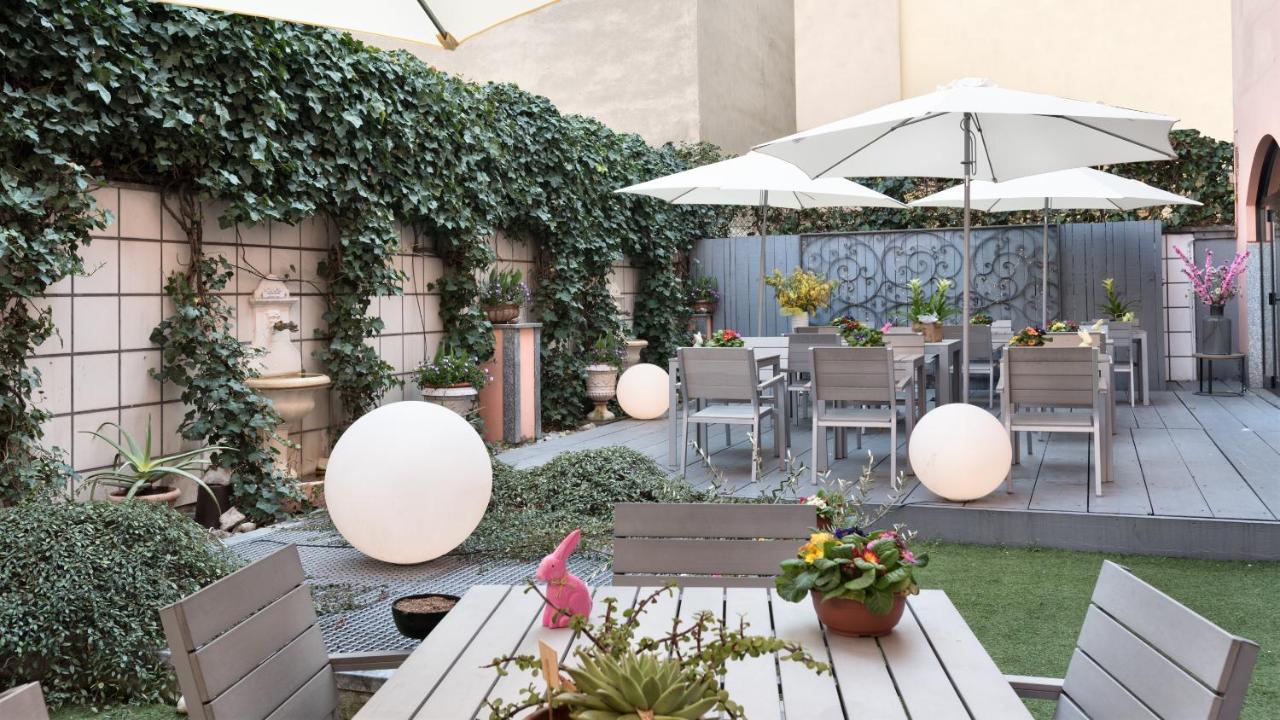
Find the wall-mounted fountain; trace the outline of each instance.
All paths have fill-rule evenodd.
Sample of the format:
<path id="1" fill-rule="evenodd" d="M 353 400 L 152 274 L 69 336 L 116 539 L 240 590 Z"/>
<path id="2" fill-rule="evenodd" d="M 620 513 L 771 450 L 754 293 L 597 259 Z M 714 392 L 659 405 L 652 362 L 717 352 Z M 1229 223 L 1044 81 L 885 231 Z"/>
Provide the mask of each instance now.
<path id="1" fill-rule="evenodd" d="M 277 468 L 293 477 L 298 477 L 297 463 L 290 463 L 291 453 L 281 439 L 287 436 L 287 427 L 302 418 L 315 408 L 317 394 L 331 384 L 330 378 L 324 374 L 303 372 L 301 353 L 289 334 L 298 328 L 293 319 L 293 310 L 298 302 L 278 276 L 268 275 L 260 281 L 249 302 L 253 309 L 254 323 L 253 346 L 266 351 L 256 361 L 260 376 L 248 380 L 247 384 L 270 400 L 283 422 L 267 441 L 277 452 Z"/>

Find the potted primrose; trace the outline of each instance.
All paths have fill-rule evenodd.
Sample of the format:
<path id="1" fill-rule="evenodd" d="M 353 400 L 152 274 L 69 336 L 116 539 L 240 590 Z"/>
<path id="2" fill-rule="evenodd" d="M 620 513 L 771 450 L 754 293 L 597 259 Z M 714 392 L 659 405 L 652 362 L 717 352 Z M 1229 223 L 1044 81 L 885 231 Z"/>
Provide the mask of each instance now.
<path id="1" fill-rule="evenodd" d="M 888 499 L 874 503 L 871 498 L 876 486 L 872 475 L 873 459 L 868 452 L 868 461 L 856 483 L 837 479 L 834 485 L 824 481 L 816 494 L 800 501 L 815 507 L 818 528 L 792 558 L 783 561 L 775 585 L 779 597 L 791 602 L 800 602 L 808 595 L 819 619 L 830 631 L 849 636 L 881 636 L 890 632 L 901 619 L 907 596 L 919 592 L 913 572 L 928 563 L 927 553 L 913 553 L 909 545 L 914 533 L 899 525 L 889 530 L 871 530 L 906 496 L 905 474 L 891 479 Z"/>
<path id="2" fill-rule="evenodd" d="M 922 333 L 926 342 L 939 342 L 942 338 L 942 323 L 957 312 L 956 308 L 948 302 L 947 293 L 953 285 L 952 281 L 944 278 L 937 281 L 935 290 L 929 297 L 925 298 L 923 283 L 919 278 L 913 278 L 909 283 L 909 299 L 907 315 L 914 331 Z"/>
<path id="3" fill-rule="evenodd" d="M 617 380 L 625 358 L 625 347 L 615 334 L 606 334 L 600 336 L 589 349 L 587 355 L 588 363 L 585 368 L 586 374 L 586 394 L 596 406 L 589 416 L 592 421 L 601 422 L 613 420 L 615 416 L 606 406 L 616 396 Z"/>
<path id="4" fill-rule="evenodd" d="M 851 347 L 884 347 L 883 334 L 893 326 L 887 323 L 879 328 L 847 316 L 841 316 L 834 319 L 831 324 L 835 327 L 847 345 Z"/>
<path id="5" fill-rule="evenodd" d="M 207 454 L 230 449 L 224 446 L 208 446 L 160 456 L 153 455 L 151 423 L 148 418 L 147 434 L 144 444 L 137 444 L 129 433 L 115 423 L 104 423 L 95 431 L 84 431 L 111 446 L 116 452 L 113 468 L 91 474 L 86 480 L 94 491 L 100 484 L 109 487 L 106 497 L 110 502 L 138 501 L 175 506 L 181 494 L 181 488 L 169 484 L 173 479 L 184 478 L 193 482 L 213 498 L 213 492 L 205 482 L 191 471 L 205 469 L 208 465 Z M 120 438 L 119 442 L 114 441 L 101 432 L 108 427 L 114 428 Z"/>
<path id="6" fill-rule="evenodd" d="M 510 323 L 518 318 L 522 307 L 530 300 L 530 292 L 519 269 L 492 270 L 479 291 L 479 302 L 489 321 L 495 324 Z"/>
<path id="7" fill-rule="evenodd" d="M 416 370 L 418 384 L 424 400 L 441 405 L 468 419 L 476 409 L 479 390 L 489 381 L 487 371 L 480 366 L 476 359 L 443 343 L 432 361 L 424 361 Z"/>
<path id="8" fill-rule="evenodd" d="M 716 278 L 708 276 L 697 276 L 689 280 L 688 297 L 690 311 L 694 314 L 713 314 L 721 297 Z"/>
<path id="9" fill-rule="evenodd" d="M 993 319 L 991 315 L 985 312 L 980 311 L 971 315 L 970 320 L 970 325 L 984 325 L 989 326 L 993 324 Z"/>
<path id="10" fill-rule="evenodd" d="M 797 267 L 790 275 L 784 276 L 780 270 L 775 269 L 772 275 L 765 279 L 765 284 L 775 289 L 776 298 L 782 315 L 791 317 L 791 329 L 808 325 L 810 315 L 820 309 L 828 307 L 836 283 L 816 274 Z"/>

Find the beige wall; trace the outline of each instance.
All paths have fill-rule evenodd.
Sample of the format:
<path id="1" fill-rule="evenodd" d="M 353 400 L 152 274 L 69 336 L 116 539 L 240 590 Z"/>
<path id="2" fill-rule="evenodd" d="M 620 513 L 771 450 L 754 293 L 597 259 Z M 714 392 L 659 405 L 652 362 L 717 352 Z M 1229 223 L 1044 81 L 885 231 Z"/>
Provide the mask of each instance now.
<path id="1" fill-rule="evenodd" d="M 150 341 L 151 330 L 174 310 L 162 293 L 166 277 L 191 261 L 186 237 L 162 210 L 160 192 L 142 185 L 106 186 L 94 193 L 100 206 L 110 211 L 115 219 L 82 250 L 86 273 L 57 282 L 35 305 L 52 309 L 57 333 L 34 351 L 27 364 L 41 371 L 44 385 L 37 402 L 54 415 L 45 426 L 45 444 L 63 449 L 75 471 L 86 472 L 109 465 L 113 455 L 106 445 L 82 433 L 106 422 L 117 422 L 133 437 L 143 439 L 150 419 L 158 449 L 168 453 L 189 446 L 176 431 L 187 409 L 180 401 L 180 388 L 151 379 L 149 370 L 159 367 L 161 349 Z M 218 227 L 219 204 L 206 208 L 205 251 L 228 258 L 238 269 L 223 298 L 235 309 L 236 335 L 243 343 L 252 340 L 252 314 L 248 301 L 260 278 L 256 273 L 290 275 L 289 290 L 300 298 L 293 319 L 300 326 L 291 339 L 299 346 L 305 370 L 325 372 L 312 353 L 325 343 L 323 284 L 316 269 L 337 231 L 327 222 L 311 219 L 297 226 L 281 224 L 223 229 Z M 412 252 L 412 233 L 405 231 L 394 263 L 408 276 L 401 286 L 405 294 L 373 298 L 369 311 L 383 318 L 385 331 L 367 341 L 406 384 L 389 392 L 382 402 L 421 398 L 411 374 L 418 364 L 435 353 L 445 328 L 439 316 L 439 296 L 426 288 L 443 270 L 438 256 Z M 298 447 L 296 460 L 304 474 L 313 471 L 317 459 L 328 454 L 332 416 L 329 396 L 320 396 L 316 409 L 288 432 Z M 499 267 L 518 267 L 528 278 L 534 267 L 535 248 L 499 233 L 491 239 Z M 634 305 L 638 271 L 621 259 L 609 278 L 618 303 L 630 310 Z"/>
<path id="2" fill-rule="evenodd" d="M 698 4 L 698 34 L 697 38 L 700 138 L 714 143 L 731 152 L 742 153 L 754 145 L 794 132 L 796 114 L 794 13 L 789 0 L 701 0 Z"/>
<path id="3" fill-rule="evenodd" d="M 987 77 L 1002 86 L 1107 103 L 1177 116 L 1180 128 L 1194 128 L 1220 139 L 1231 140 L 1231 0 L 963 0 L 900 0 L 902 95 L 907 97 L 928 92 L 954 79 L 969 76 Z"/>
<path id="4" fill-rule="evenodd" d="M 899 0 L 860 0 L 856 2 L 833 2 L 829 0 L 795 0 L 795 61 L 796 127 L 802 130 L 846 117 L 901 98 L 899 43 Z"/>
<path id="5" fill-rule="evenodd" d="M 436 68 L 473 80 L 514 82 L 525 90 L 551 98 L 561 111 L 594 116 L 616 131 L 638 133 L 651 143 L 709 141 L 735 153 L 794 130 L 793 27 L 792 0 L 565 0 L 493 29 L 449 52 L 366 35 L 357 36 L 379 47 L 407 49 Z"/>

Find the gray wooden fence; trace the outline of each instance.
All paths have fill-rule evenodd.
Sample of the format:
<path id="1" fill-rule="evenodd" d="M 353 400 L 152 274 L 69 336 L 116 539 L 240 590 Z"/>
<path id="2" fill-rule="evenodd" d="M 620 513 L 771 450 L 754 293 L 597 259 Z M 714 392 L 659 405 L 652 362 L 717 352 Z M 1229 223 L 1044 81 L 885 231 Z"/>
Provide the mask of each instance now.
<path id="1" fill-rule="evenodd" d="M 955 279 L 957 299 L 961 264 L 959 228 L 806 235 L 782 235 L 766 237 L 766 268 L 789 272 L 798 266 L 839 281 L 831 309 L 819 312 L 812 321 L 825 324 L 835 315 L 846 314 L 877 323 L 899 320 L 904 313 L 909 279 Z M 1151 337 L 1150 357 L 1153 387 L 1164 386 L 1161 224 L 1155 220 L 1049 225 L 1049 317 L 1086 320 L 1098 316 L 1097 306 L 1103 299 L 1102 279 L 1114 276 L 1119 293 L 1138 302 L 1138 316 Z M 1021 325 L 1040 322 L 1041 225 L 974 228 L 972 308 Z M 759 275 L 759 240 L 758 236 L 704 239 L 696 246 L 694 272 L 716 277 L 723 296 L 713 319 L 716 328 L 729 327 L 754 335 L 756 323 L 756 291 Z M 766 288 L 764 334 L 774 335 L 788 331 L 788 320 L 780 314 L 771 290 Z"/>

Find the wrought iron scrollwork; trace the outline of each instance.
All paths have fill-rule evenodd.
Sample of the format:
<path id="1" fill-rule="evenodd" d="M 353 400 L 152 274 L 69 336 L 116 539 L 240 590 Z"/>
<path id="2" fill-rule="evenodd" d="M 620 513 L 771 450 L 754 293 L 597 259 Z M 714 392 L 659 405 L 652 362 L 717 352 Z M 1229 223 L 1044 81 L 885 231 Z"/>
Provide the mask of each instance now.
<path id="1" fill-rule="evenodd" d="M 918 277 L 927 282 L 945 278 L 954 281 L 953 300 L 958 306 L 962 274 L 961 229 L 944 229 L 801 236 L 801 266 L 838 282 L 830 308 L 817 314 L 814 320 L 825 323 L 837 315 L 846 314 L 877 323 L 902 321 L 909 296 L 909 280 Z M 972 271 L 971 312 L 985 311 L 997 318 L 1011 318 L 1015 324 L 1038 322 L 1041 290 L 1041 228 L 1033 226 L 976 227 L 972 232 Z M 1050 226 L 1049 247 L 1050 260 L 1049 303 L 1051 317 L 1058 306 L 1058 282 L 1056 267 L 1058 239 L 1056 226 Z"/>

